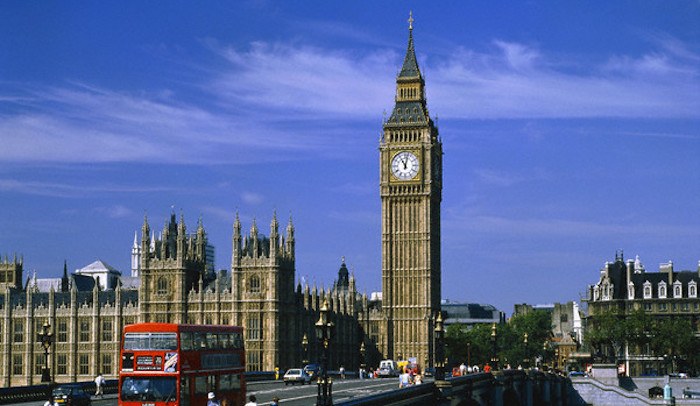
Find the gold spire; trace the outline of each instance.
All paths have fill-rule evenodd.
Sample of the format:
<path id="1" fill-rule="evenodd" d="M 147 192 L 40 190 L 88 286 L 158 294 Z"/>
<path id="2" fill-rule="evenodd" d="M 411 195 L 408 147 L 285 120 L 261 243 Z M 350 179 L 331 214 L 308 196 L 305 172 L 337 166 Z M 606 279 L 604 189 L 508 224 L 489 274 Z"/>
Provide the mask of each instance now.
<path id="1" fill-rule="evenodd" d="M 413 24 L 414 20 L 412 16 L 412 9 L 409 13 L 409 17 L 408 21 L 409 25 L 409 30 L 412 30 L 413 28 Z"/>

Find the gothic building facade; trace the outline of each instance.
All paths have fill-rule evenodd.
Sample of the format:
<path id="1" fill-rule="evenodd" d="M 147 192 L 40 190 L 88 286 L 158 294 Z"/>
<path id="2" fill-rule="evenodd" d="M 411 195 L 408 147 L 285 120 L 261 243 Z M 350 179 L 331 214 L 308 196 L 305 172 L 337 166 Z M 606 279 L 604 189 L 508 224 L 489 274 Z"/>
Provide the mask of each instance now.
<path id="1" fill-rule="evenodd" d="M 382 351 L 387 357 L 399 359 L 412 358 L 424 365 L 432 365 L 433 347 L 433 323 L 440 309 L 441 292 L 440 227 L 440 209 L 442 190 L 442 146 L 436 125 L 430 117 L 426 103 L 425 82 L 418 65 L 414 47 L 411 17 L 409 29 L 408 48 L 396 83 L 395 106 L 389 119 L 384 124 L 380 148 L 380 192 L 382 204 L 382 278 L 383 310 L 385 318 Z"/>
<path id="2" fill-rule="evenodd" d="M 54 338 L 49 364 L 55 382 L 87 381 L 100 373 L 111 379 L 118 375 L 120 333 L 125 325 L 140 322 L 156 322 L 239 325 L 244 327 L 248 370 L 268 370 L 301 366 L 302 360 L 319 361 L 321 348 L 315 341 L 314 327 L 324 302 L 328 304 L 335 327 L 329 362 L 332 369 L 341 366 L 354 371 L 362 364 L 375 367 L 382 358 L 413 358 L 426 366 L 432 365 L 434 321 L 440 309 L 440 220 L 442 148 L 436 127 L 427 110 L 424 79 L 418 67 L 410 25 L 407 52 L 396 85 L 395 107 L 391 116 L 384 124 L 380 150 L 380 190 L 382 205 L 382 292 L 369 297 L 357 291 L 355 280 L 342 259 L 337 281 L 329 288 L 311 287 L 296 280 L 294 225 L 290 219 L 282 231 L 276 215 L 272 216 L 268 232 L 261 231 L 254 220 L 245 234 L 238 215 L 234 218 L 230 271 L 214 271 L 210 266 L 213 253 L 200 219 L 194 233 L 188 233 L 183 216 L 172 214 L 157 237 L 146 217 L 131 249 L 131 276 L 121 276 L 114 287 L 88 275 L 68 274 L 65 264 L 62 278 L 45 283 L 33 277 L 23 284 L 22 260 L 6 260 L 0 264 L 0 377 L 4 386 L 32 385 L 40 382 L 45 353 L 36 337 L 45 322 L 49 322 Z M 307 349 L 302 344 L 305 337 L 309 342 Z"/>

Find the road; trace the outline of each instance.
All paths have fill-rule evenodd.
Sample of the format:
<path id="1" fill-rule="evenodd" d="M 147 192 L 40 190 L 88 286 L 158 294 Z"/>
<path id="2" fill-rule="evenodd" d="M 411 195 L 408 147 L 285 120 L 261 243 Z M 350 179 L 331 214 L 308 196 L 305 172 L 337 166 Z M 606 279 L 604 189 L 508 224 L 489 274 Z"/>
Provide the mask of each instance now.
<path id="1" fill-rule="evenodd" d="M 262 382 L 248 382 L 247 387 L 248 395 L 255 394 L 259 406 L 267 406 L 273 397 L 277 396 L 281 399 L 280 404 L 286 406 L 307 406 L 315 404 L 317 393 L 317 386 L 314 382 L 310 385 L 293 385 L 285 386 L 282 381 L 264 381 Z M 398 389 L 398 378 L 387 378 L 385 379 L 350 379 L 342 380 L 338 379 L 333 381 L 333 399 L 335 403 L 352 398 L 361 397 L 375 393 Z M 92 399 L 92 406 L 117 406 L 116 395 L 106 395 L 104 399 Z M 28 402 L 17 404 L 24 406 L 43 406 L 44 401 L 39 402 Z"/>

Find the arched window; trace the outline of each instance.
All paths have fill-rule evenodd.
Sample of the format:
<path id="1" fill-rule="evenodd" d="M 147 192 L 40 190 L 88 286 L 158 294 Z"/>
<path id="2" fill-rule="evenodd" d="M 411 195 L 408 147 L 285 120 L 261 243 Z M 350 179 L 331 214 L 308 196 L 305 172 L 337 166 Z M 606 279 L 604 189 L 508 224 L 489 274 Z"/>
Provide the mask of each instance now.
<path id="1" fill-rule="evenodd" d="M 632 283 L 631 282 L 628 286 L 628 298 L 629 300 L 633 300 L 634 298 L 634 284 Z"/>
<path id="2" fill-rule="evenodd" d="M 257 276 L 251 276 L 249 282 L 249 292 L 252 293 L 260 293 L 261 287 L 260 282 L 260 278 Z"/>
<path id="3" fill-rule="evenodd" d="M 168 292 L 168 281 L 166 277 L 162 276 L 157 280 L 156 292 L 157 294 L 161 294 L 161 295 L 169 293 Z"/>
<path id="4" fill-rule="evenodd" d="M 666 284 L 663 282 L 661 282 L 658 287 L 658 294 L 659 298 L 666 298 L 667 295 L 666 290 Z"/>
<path id="5" fill-rule="evenodd" d="M 694 281 L 689 283 L 689 287 L 688 291 L 689 293 L 689 297 L 694 298 L 698 297 L 697 296 L 697 286 L 695 282 Z"/>
<path id="6" fill-rule="evenodd" d="M 676 298 L 681 298 L 682 296 L 682 287 L 681 283 L 677 281 L 677 282 L 674 283 L 673 288 L 673 297 Z"/>
<path id="7" fill-rule="evenodd" d="M 653 298 L 652 297 L 652 290 L 651 283 L 648 281 L 647 280 L 644 284 L 644 298 L 647 299 Z"/>

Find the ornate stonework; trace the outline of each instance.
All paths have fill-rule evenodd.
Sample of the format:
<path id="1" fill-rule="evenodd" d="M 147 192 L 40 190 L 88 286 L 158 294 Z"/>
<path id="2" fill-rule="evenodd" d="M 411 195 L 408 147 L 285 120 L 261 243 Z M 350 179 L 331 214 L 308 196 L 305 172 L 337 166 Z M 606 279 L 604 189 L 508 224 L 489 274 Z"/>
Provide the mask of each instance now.
<path id="1" fill-rule="evenodd" d="M 408 46 L 402 69 L 397 78 L 395 106 L 389 119 L 384 123 L 383 136 L 380 142 L 380 191 L 382 203 L 382 271 L 383 311 L 386 322 L 383 331 L 384 339 L 382 350 L 387 357 L 397 359 L 407 359 L 414 356 L 420 364 L 432 365 L 433 343 L 433 321 L 440 308 L 440 211 L 442 180 L 442 147 L 437 128 L 429 115 L 425 94 L 425 83 L 417 63 L 413 40 L 411 19 Z"/>

